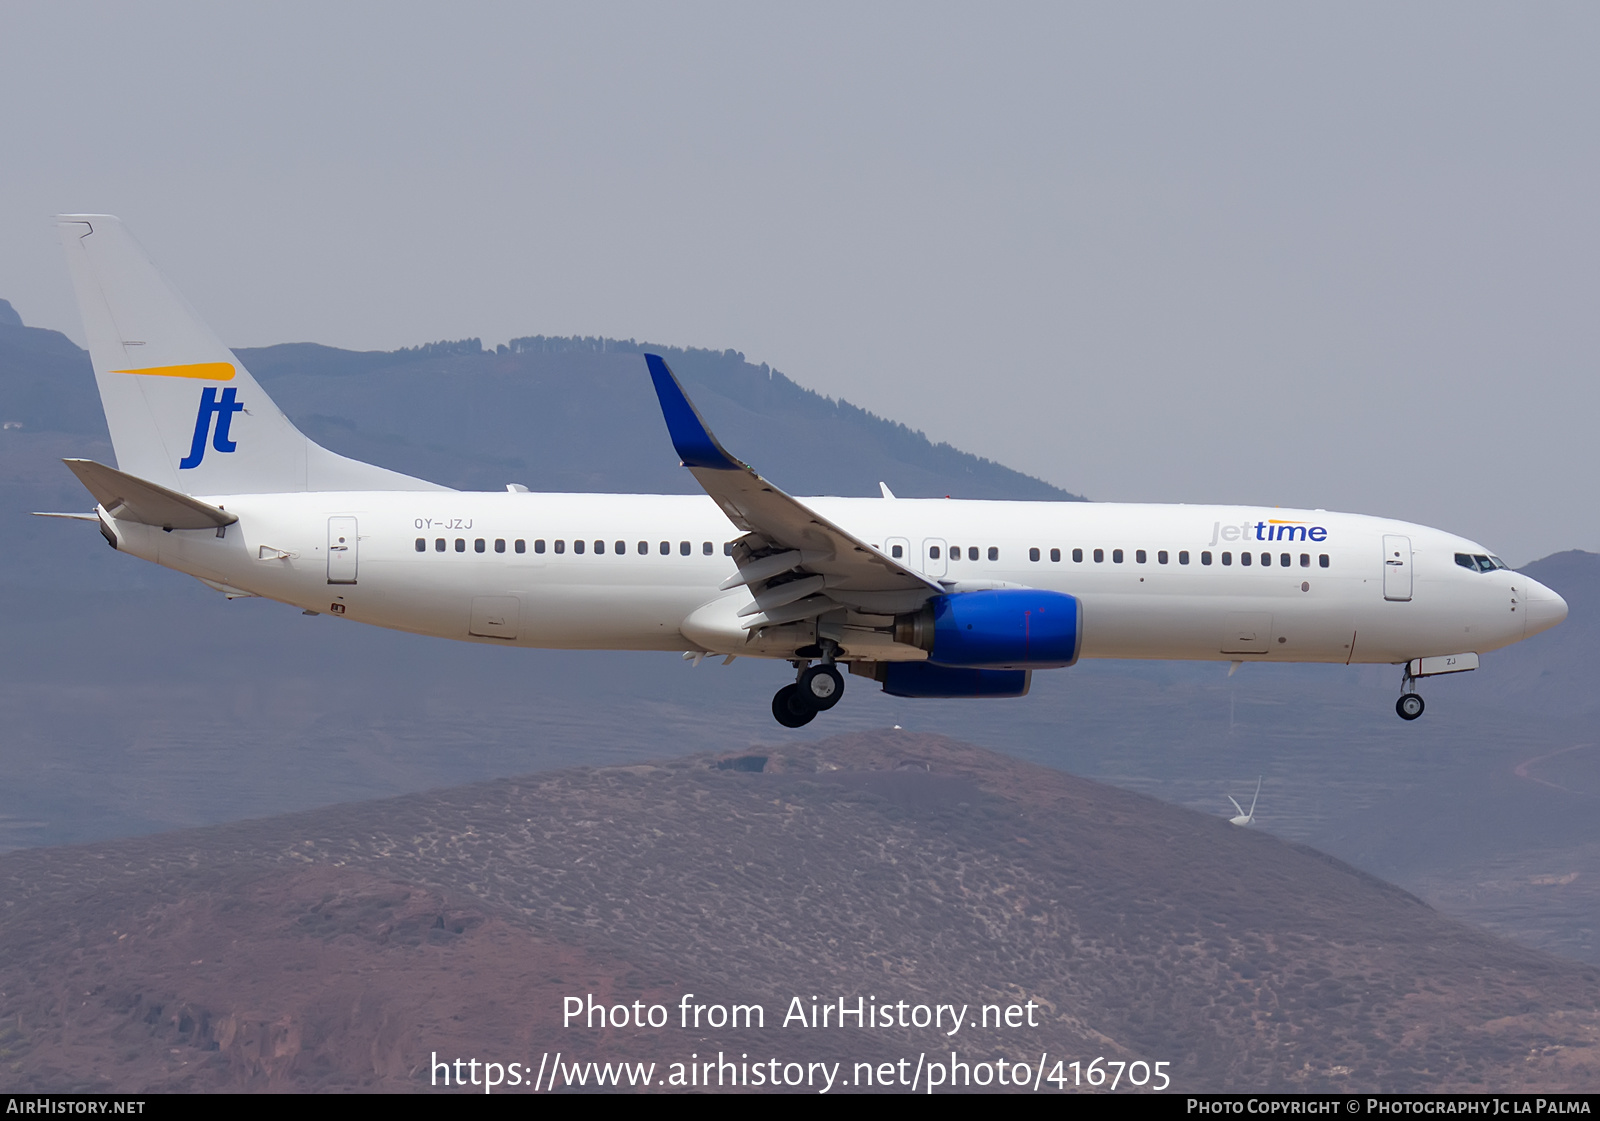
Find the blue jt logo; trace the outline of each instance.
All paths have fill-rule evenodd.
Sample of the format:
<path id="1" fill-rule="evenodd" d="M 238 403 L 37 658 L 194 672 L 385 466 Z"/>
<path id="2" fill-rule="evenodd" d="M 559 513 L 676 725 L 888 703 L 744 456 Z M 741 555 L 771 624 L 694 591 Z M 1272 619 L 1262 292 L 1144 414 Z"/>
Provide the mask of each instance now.
<path id="1" fill-rule="evenodd" d="M 216 387 L 205 387 L 202 392 L 191 448 L 188 455 L 179 463 L 179 469 L 192 469 L 200 464 L 204 456 L 208 433 L 212 436 L 212 447 L 219 452 L 228 453 L 235 451 L 238 444 L 229 437 L 233 414 L 243 410 L 244 405 L 236 400 L 237 387 L 224 388 L 219 402 Z M 213 435 L 211 421 L 214 414 L 217 419 Z"/>

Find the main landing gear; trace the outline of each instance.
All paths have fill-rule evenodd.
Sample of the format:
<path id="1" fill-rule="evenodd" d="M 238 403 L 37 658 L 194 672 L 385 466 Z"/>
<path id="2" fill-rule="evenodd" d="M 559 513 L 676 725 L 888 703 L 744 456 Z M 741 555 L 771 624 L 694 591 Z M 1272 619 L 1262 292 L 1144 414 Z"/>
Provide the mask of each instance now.
<path id="1" fill-rule="evenodd" d="M 1404 721 L 1414 721 L 1422 715 L 1425 709 L 1425 701 L 1415 690 L 1415 680 L 1410 671 L 1410 663 L 1407 663 L 1402 680 L 1402 692 L 1395 705 L 1396 712 Z"/>
<path id="2" fill-rule="evenodd" d="M 772 712 L 778 723 L 789 728 L 799 728 L 811 722 L 818 713 L 832 708 L 842 698 L 844 686 L 843 677 L 831 660 L 809 667 L 802 663 L 796 663 L 798 671 L 797 680 L 779 690 L 772 699 Z"/>

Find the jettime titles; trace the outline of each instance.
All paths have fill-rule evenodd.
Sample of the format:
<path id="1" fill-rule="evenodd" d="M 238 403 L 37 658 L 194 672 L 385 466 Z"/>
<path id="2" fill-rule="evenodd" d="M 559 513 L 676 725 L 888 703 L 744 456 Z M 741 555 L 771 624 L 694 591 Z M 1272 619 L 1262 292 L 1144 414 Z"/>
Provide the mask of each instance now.
<path id="1" fill-rule="evenodd" d="M 1221 542 L 1250 541 L 1270 542 L 1277 541 L 1298 541 L 1323 542 L 1327 539 L 1327 528 L 1320 526 L 1309 526 L 1305 523 L 1280 520 L 1262 520 L 1254 524 L 1244 523 L 1237 525 L 1214 523 L 1212 537 L 1208 545 L 1214 546 Z"/>

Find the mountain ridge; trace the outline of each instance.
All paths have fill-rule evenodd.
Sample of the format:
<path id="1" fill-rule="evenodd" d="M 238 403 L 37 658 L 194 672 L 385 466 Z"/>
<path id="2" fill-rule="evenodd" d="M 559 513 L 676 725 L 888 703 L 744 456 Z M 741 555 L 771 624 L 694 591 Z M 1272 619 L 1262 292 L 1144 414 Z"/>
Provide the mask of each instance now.
<path id="1" fill-rule="evenodd" d="M 289 343 L 234 351 L 294 422 L 332 450 L 462 489 L 503 489 L 506 470 L 521 470 L 545 490 L 694 493 L 693 483 L 678 468 L 639 357 L 647 348 L 665 355 L 712 423 L 762 461 L 757 467 L 795 493 L 876 495 L 881 478 L 909 496 L 1079 500 L 1078 496 L 849 404 L 815 393 L 766 365 L 751 364 L 737 351 L 651 346 L 630 340 L 531 336 L 489 352 L 475 339 L 430 343 L 389 352 L 357 352 L 311 343 Z M 86 352 L 58 331 L 25 326 L 13 310 L 0 316 L 0 423 L 24 433 L 57 432 L 108 438 Z M 603 445 L 603 458 L 583 453 Z"/>
<path id="2" fill-rule="evenodd" d="M 492 650 L 346 626 L 259 600 L 226 601 L 185 576 L 108 551 L 88 524 L 28 517 L 27 510 L 85 510 L 91 503 L 60 457 L 112 458 L 85 354 L 58 332 L 0 324 L 0 421 L 40 382 L 76 387 L 36 402 L 47 427 L 0 428 L 0 650 L 0 769 L 0 849 L 136 834 L 589 762 L 621 763 L 653 756 L 658 733 L 694 734 L 727 751 L 764 743 L 774 733 L 766 702 L 785 667 L 748 662 L 689 670 L 675 656 Z M 1586 841 L 1600 784 L 1600 752 L 1570 749 L 1595 741 L 1592 666 L 1600 653 L 1600 555 L 1568 551 L 1528 565 L 1527 571 L 1568 598 L 1573 614 L 1555 631 L 1487 656 L 1480 672 L 1425 682 L 1428 717 L 1404 727 L 1391 712 L 1398 673 L 1390 667 L 1250 666 L 1232 678 L 1217 664 L 1091 663 L 1035 678 L 1031 696 L 1015 702 L 899 702 L 855 681 L 823 731 L 902 725 L 936 730 L 1193 808 L 1231 811 L 1225 793 L 1244 794 L 1265 774 L 1258 825 L 1290 841 L 1315 845 L 1486 927 L 1578 959 L 1600 962 L 1600 849 Z M 540 355 L 493 355 L 458 345 L 352 359 L 350 376 L 317 376 L 314 344 L 287 344 L 263 375 L 275 396 L 330 444 L 355 455 L 366 440 L 436 457 L 442 471 L 412 471 L 496 488 L 508 482 L 603 489 L 694 489 L 673 452 L 637 357 L 579 341 L 558 367 L 516 367 Z M 794 492 L 835 480 L 874 494 L 879 477 L 913 495 L 887 456 L 824 476 L 803 474 L 818 458 L 804 439 L 784 450 L 757 411 L 706 387 L 706 414 L 729 447 Z M 545 402 L 539 455 L 491 456 L 481 447 L 523 419 L 495 390 L 509 380 Z M 440 430 L 418 429 L 413 384 L 431 383 L 428 416 L 449 414 Z M 774 379 L 732 357 L 725 367 L 767 394 Z M 960 480 L 949 473 L 924 475 L 926 494 Z"/>

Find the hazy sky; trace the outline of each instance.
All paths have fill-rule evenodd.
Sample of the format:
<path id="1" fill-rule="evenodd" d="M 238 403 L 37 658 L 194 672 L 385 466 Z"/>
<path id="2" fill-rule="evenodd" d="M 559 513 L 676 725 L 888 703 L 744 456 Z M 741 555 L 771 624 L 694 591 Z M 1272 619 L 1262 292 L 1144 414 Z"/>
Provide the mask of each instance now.
<path id="1" fill-rule="evenodd" d="M 21 4 L 3 0 L 0 15 L 0 287 L 28 322 L 82 335 L 50 213 L 117 212 L 224 338 L 237 347 L 303 339 L 368 350 L 476 335 L 491 344 L 524 334 L 600 334 L 741 351 L 809 385 L 1097 499 L 1246 502 L 1351 509 L 1408 518 L 1475 536 L 1517 563 L 1563 548 L 1600 549 L 1600 502 L 1595 501 L 1600 194 L 1600 6 L 1569 4 L 775 5 Z"/>

